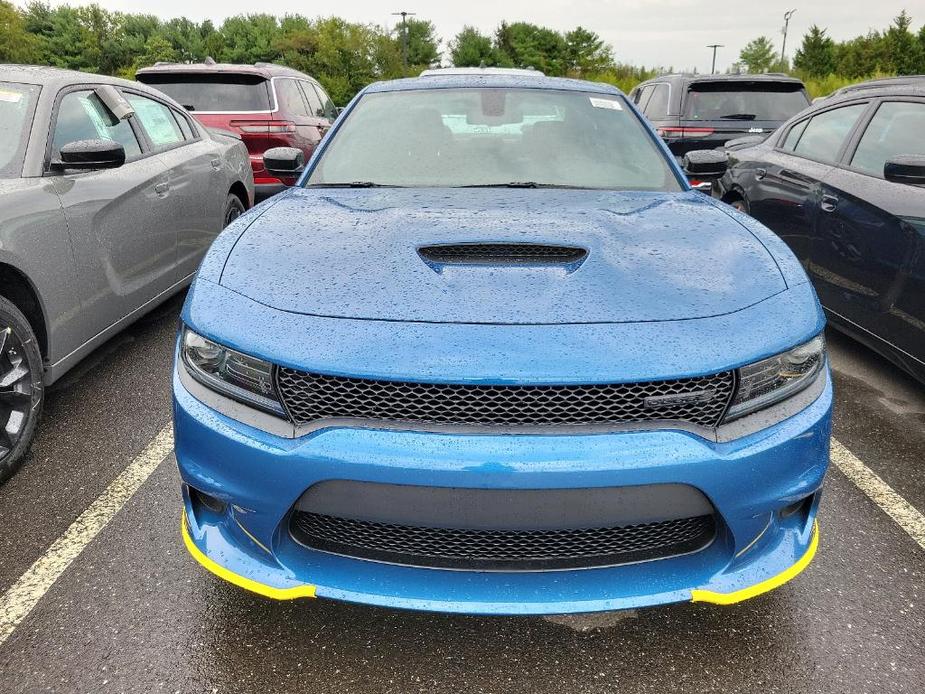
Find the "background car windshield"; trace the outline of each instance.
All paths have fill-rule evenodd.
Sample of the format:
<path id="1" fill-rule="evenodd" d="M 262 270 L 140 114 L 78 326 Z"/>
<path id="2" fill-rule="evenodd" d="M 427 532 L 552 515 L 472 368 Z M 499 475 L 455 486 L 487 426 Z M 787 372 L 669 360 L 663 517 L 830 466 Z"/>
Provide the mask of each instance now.
<path id="1" fill-rule="evenodd" d="M 481 89 L 441 89 L 375 93 L 364 96 L 340 128 L 308 180 L 308 185 L 341 184 L 364 182 L 382 185 L 453 187 L 517 183 L 602 189 L 681 190 L 664 156 L 622 97 L 606 94 L 529 89 Z"/>
<path id="2" fill-rule="evenodd" d="M 684 118 L 694 120 L 761 120 L 784 121 L 809 106 L 809 101 L 799 85 L 750 85 L 738 83 L 719 84 L 710 82 L 692 86 L 685 99 Z"/>
<path id="3" fill-rule="evenodd" d="M 208 75 L 163 73 L 157 74 L 138 75 L 139 80 L 160 90 L 191 111 L 230 112 L 267 111 L 271 109 L 268 81 L 259 75 L 223 74 Z"/>
<path id="4" fill-rule="evenodd" d="M 14 178 L 20 176 L 23 156 L 28 139 L 35 101 L 40 89 L 38 86 L 7 82 L 0 82 L 0 131 L 4 134 L 0 139 L 0 178 Z"/>

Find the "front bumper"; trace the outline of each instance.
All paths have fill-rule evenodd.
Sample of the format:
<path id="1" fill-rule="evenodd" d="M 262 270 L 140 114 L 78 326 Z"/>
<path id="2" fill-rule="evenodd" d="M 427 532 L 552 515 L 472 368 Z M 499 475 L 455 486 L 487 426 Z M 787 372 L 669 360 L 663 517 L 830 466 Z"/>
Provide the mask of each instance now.
<path id="1" fill-rule="evenodd" d="M 188 549 L 207 569 L 240 586 L 272 598 L 320 597 L 409 609 L 488 614 L 543 614 L 625 609 L 679 601 L 736 602 L 772 589 L 799 573 L 811 560 L 819 539 L 814 524 L 819 494 L 827 466 L 832 395 L 828 380 L 818 398 L 802 411 L 772 426 L 731 441 L 713 443 L 693 433 L 670 430 L 584 435 L 473 435 L 331 427 L 295 439 L 276 436 L 224 416 L 193 397 L 174 374 L 175 438 L 185 506 L 182 531 Z M 290 537 L 288 519 L 295 503 L 309 486 L 327 480 L 492 489 L 559 489 L 675 483 L 689 485 L 701 491 L 715 507 L 720 523 L 714 542 L 694 554 L 604 568 L 524 572 L 485 572 L 410 567 L 351 558 L 305 548 Z M 222 502 L 214 509 L 202 504 L 190 487 Z"/>

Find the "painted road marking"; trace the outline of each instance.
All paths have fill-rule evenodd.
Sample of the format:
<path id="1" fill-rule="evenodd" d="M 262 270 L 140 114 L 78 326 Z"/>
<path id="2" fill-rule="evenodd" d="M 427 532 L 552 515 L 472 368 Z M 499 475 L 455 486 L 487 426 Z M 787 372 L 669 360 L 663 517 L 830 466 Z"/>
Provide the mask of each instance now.
<path id="1" fill-rule="evenodd" d="M 67 568 L 110 521 L 173 450 L 172 428 L 168 425 L 157 434 L 141 453 L 73 523 L 49 548 L 0 598 L 0 645 L 2 645 Z M 831 444 L 831 460 L 858 488 L 892 518 L 921 547 L 925 550 L 925 517 L 833 437 Z"/>
<path id="2" fill-rule="evenodd" d="M 157 434 L 137 457 L 124 469 L 98 498 L 92 503 L 48 549 L 0 598 L 0 645 L 2 645 L 48 590 L 85 548 L 112 519 L 159 465 L 173 450 L 173 429 L 168 425 Z"/>
<path id="3" fill-rule="evenodd" d="M 833 438 L 831 442 L 831 460 L 858 488 L 884 511 L 925 551 L 925 516 L 891 488 L 886 482 L 864 464 L 838 441 Z"/>

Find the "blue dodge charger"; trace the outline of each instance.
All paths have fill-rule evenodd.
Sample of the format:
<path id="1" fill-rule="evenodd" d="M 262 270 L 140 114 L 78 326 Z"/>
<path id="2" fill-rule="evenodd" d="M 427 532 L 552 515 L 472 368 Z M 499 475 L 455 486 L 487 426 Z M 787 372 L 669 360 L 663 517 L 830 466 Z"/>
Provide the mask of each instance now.
<path id="1" fill-rule="evenodd" d="M 298 185 L 242 216 L 220 235 L 205 258 L 183 309 L 174 380 L 176 453 L 182 480 L 182 533 L 187 549 L 205 568 L 234 584 L 272 598 L 317 597 L 420 610 L 508 614 L 588 612 L 688 601 L 729 604 L 769 591 L 797 575 L 811 561 L 819 540 L 815 519 L 828 458 L 832 395 L 822 333 L 825 317 L 803 270 L 785 244 L 758 222 L 690 188 L 684 172 L 626 97 L 611 86 L 500 71 L 441 71 L 368 87 L 353 100 L 306 166 Z M 297 153 L 277 149 L 266 156 L 273 170 L 302 168 Z M 689 156 L 687 174 L 701 173 L 711 157 Z"/>

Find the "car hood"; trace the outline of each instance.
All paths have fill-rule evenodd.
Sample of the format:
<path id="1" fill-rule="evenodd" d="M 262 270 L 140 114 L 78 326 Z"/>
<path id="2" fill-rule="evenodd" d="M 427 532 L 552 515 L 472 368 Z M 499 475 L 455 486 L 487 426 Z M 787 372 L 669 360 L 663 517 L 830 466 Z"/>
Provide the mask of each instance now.
<path id="1" fill-rule="evenodd" d="M 220 284 L 267 306 L 288 312 L 342 318 L 440 323 L 522 324 L 611 323 L 681 320 L 731 313 L 761 301 L 788 288 L 773 258 L 757 237 L 702 193 L 631 193 L 539 189 L 294 189 L 276 199 L 240 236 L 226 260 Z M 562 261 L 449 263 L 423 257 L 420 249 L 447 244 L 524 244 L 564 246 L 586 252 L 583 258 Z"/>

